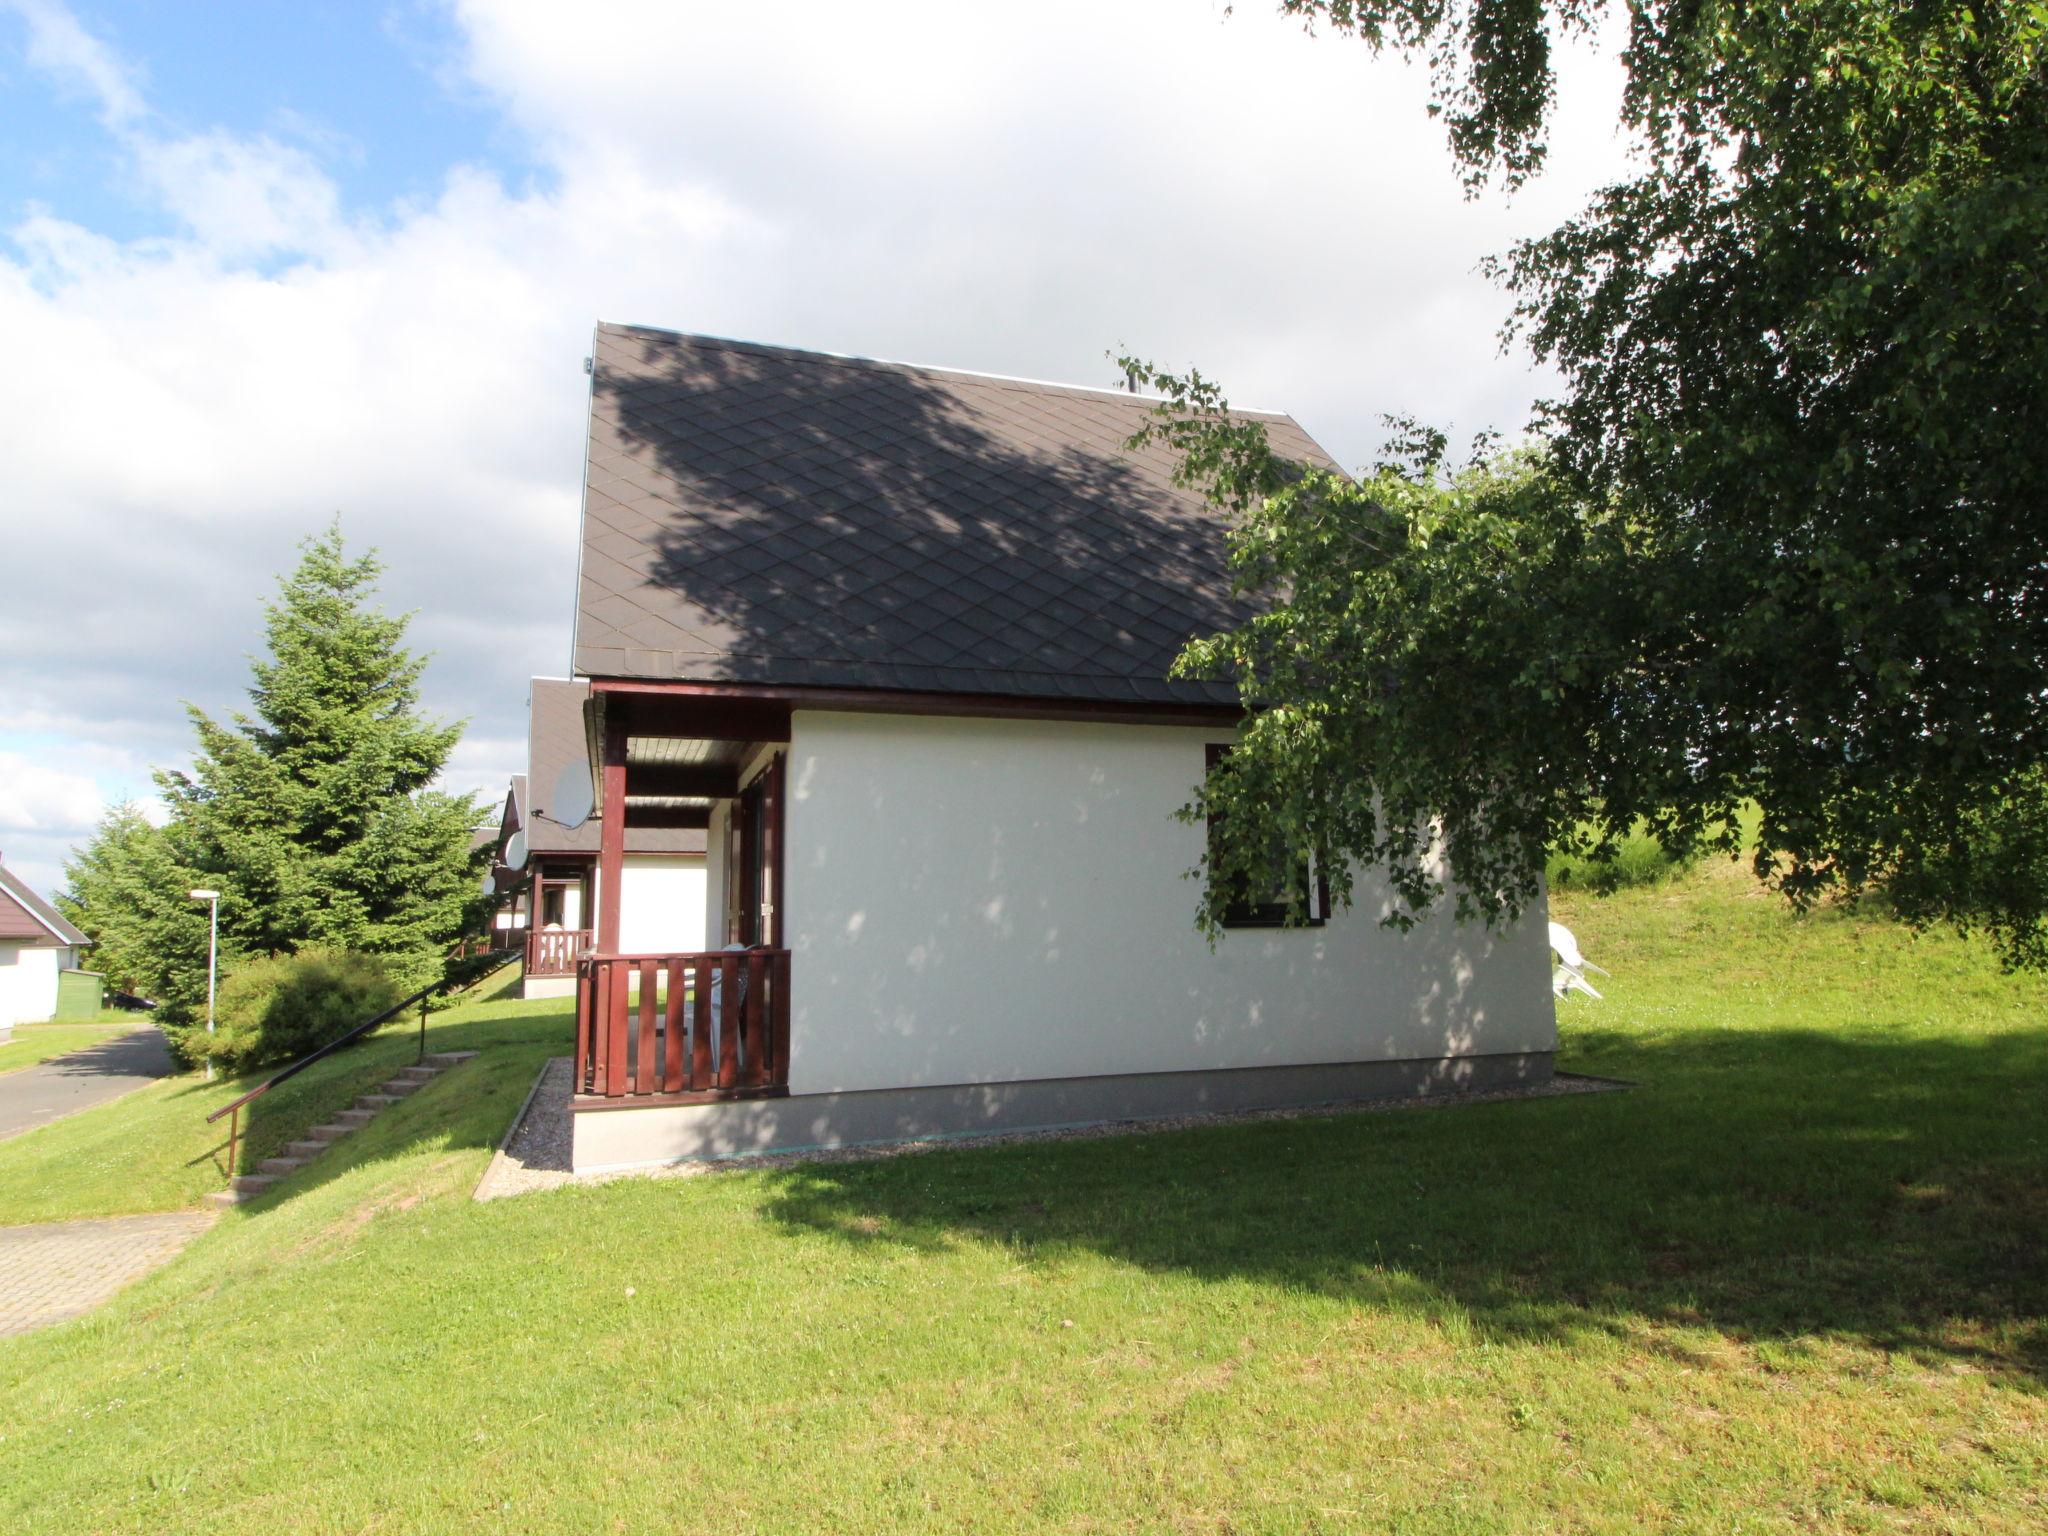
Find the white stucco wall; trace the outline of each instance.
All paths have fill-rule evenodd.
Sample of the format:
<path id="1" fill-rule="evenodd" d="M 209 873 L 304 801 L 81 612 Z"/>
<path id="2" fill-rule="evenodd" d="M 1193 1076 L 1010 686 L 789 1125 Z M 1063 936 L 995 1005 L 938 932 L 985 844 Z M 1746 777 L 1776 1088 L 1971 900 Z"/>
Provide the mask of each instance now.
<path id="1" fill-rule="evenodd" d="M 706 878 L 704 857 L 692 855 L 627 855 L 621 869 L 619 952 L 637 954 L 692 952 L 699 948 L 706 928 Z"/>
<path id="2" fill-rule="evenodd" d="M 18 941 L 0 940 L 0 1025 L 50 1020 L 56 1007 L 59 970 L 70 961 L 71 949 L 34 946 Z"/>
<path id="3" fill-rule="evenodd" d="M 1173 818 L 1204 771 L 1204 745 L 1229 734 L 1196 728 L 945 719 L 797 711 L 792 723 L 787 906 L 792 964 L 791 1090 L 796 1093 L 1105 1074 L 1549 1051 L 1556 1045 L 1543 912 L 1504 935 L 1434 919 L 1403 935 L 1379 928 L 1376 887 L 1317 930 L 1233 930 L 1212 953 L 1193 925 L 1194 885 L 1181 877 L 1199 861 L 1203 832 Z"/>

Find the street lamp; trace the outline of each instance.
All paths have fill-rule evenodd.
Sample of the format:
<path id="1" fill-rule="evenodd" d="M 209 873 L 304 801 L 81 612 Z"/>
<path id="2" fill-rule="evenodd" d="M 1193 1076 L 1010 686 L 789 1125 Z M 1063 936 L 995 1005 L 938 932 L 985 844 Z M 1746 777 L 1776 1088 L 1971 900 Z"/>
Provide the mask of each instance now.
<path id="1" fill-rule="evenodd" d="M 217 962 L 218 908 L 220 891 L 207 889 L 194 889 L 189 892 L 191 899 L 209 902 L 210 912 L 209 962 L 207 1030 L 209 1037 L 209 1048 L 206 1065 L 206 1078 L 210 1082 L 214 1076 L 214 1066 L 210 1040 L 215 1030 L 215 1002 Z"/>

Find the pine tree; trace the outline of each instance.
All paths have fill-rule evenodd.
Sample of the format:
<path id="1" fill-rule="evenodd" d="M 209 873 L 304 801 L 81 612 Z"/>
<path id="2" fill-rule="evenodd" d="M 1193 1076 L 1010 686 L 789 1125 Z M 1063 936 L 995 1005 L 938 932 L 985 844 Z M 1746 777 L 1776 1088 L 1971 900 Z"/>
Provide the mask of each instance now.
<path id="1" fill-rule="evenodd" d="M 188 894 L 207 877 L 181 860 L 168 832 L 150 823 L 136 805 L 127 802 L 106 813 L 90 842 L 64 867 L 69 889 L 56 897 L 58 908 L 94 940 L 90 963 L 118 988 L 138 992 L 162 1004 L 162 1016 L 174 1026 L 196 1015 L 205 1002 L 208 925 L 207 911 Z"/>
<path id="2" fill-rule="evenodd" d="M 408 991 L 432 979 L 476 900 L 470 832 L 478 813 L 472 799 L 431 789 L 463 729 L 418 714 L 418 684 L 426 663 L 402 645 L 409 617 L 387 615 L 371 606 L 381 566 L 373 553 L 349 559 L 337 519 L 324 534 L 305 540 L 301 560 L 266 611 L 268 656 L 253 662 L 252 714 L 237 714 L 225 725 L 188 705 L 200 744 L 192 773 L 160 772 L 156 780 L 172 810 L 169 842 L 224 892 L 220 914 L 224 944 L 248 954 L 292 952 L 312 944 L 379 954 Z"/>

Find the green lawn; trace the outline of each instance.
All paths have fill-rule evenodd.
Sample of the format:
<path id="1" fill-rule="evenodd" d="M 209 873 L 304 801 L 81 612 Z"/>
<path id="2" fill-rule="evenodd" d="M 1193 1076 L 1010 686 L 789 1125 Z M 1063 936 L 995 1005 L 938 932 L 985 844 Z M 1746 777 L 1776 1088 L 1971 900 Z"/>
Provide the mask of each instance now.
<path id="1" fill-rule="evenodd" d="M 196 1072 L 173 1077 L 0 1143 L 0 1225 L 173 1210 L 195 1206 L 208 1193 L 225 1187 L 229 1120 L 209 1125 L 205 1118 L 278 1070 L 275 1066 L 209 1083 Z M 419 1038 L 415 1015 L 305 1070 L 243 1110 L 237 1168 L 246 1172 L 418 1058 Z M 493 1048 L 494 1059 L 508 1054 L 516 1068 L 534 1071 L 546 1056 L 568 1050 L 568 1001 L 452 1010 L 429 1016 L 427 1051 Z"/>
<path id="2" fill-rule="evenodd" d="M 1615 971 L 1607 1003 L 1566 1009 L 1567 1064 L 1640 1082 L 1627 1094 L 1276 1122 L 561 1191 L 477 1206 L 467 1196 L 561 1015 L 496 1004 L 443 1025 L 505 1042 L 386 1114 L 305 1185 L 238 1213 L 93 1318 L 0 1346 L 0 1528 L 25 1531 L 1599 1531 L 2025 1531 L 2048 1525 L 2048 1158 L 2040 1114 L 2048 1099 L 2048 985 L 2001 977 L 1977 948 L 1832 914 L 1796 922 L 1718 865 L 1672 887 L 1558 905 L 1592 957 Z"/>
<path id="3" fill-rule="evenodd" d="M 51 1057 L 86 1048 L 135 1029 L 147 1023 L 146 1015 L 125 1013 L 103 1015 L 93 1020 L 16 1024 L 9 1042 L 0 1045 L 0 1074 L 34 1065 Z"/>

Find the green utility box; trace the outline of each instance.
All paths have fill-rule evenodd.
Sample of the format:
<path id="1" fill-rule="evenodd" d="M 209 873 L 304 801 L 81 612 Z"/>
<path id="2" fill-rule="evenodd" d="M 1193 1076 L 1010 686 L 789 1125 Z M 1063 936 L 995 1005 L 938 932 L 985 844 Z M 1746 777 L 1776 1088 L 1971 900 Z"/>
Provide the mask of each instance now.
<path id="1" fill-rule="evenodd" d="M 101 1012 L 103 1004 L 104 974 L 66 968 L 59 973 L 57 997 L 54 1018 L 59 1019 L 75 1019 L 94 1018 Z"/>

